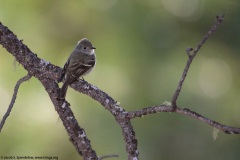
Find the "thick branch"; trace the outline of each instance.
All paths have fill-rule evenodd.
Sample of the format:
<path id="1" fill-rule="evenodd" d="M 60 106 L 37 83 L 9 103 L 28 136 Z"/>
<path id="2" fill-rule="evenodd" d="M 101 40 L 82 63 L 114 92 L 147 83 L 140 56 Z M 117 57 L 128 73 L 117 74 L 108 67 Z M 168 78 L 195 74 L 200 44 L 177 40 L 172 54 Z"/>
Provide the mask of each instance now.
<path id="1" fill-rule="evenodd" d="M 71 110 L 67 102 L 59 102 L 56 98 L 58 94 L 59 90 L 58 84 L 54 81 L 60 76 L 61 72 L 61 68 L 53 65 L 37 57 L 37 55 L 30 51 L 30 49 L 19 40 L 17 38 L 9 29 L 0 23 L 0 43 L 3 47 L 7 49 L 9 53 L 11 53 L 15 58 L 28 72 L 31 76 L 35 76 L 42 83 L 49 95 L 54 105 L 56 110 L 58 113 L 69 136 L 78 152 L 83 155 L 84 159 L 98 159 L 98 158 L 95 152 L 92 148 L 84 130 L 80 127 Z"/>
<path id="2" fill-rule="evenodd" d="M 58 113 L 60 118 L 62 121 L 64 126 L 70 137 L 70 139 L 79 153 L 85 159 L 97 160 L 98 158 L 94 150 L 91 148 L 90 141 L 87 137 L 87 136 L 83 128 L 80 127 L 74 115 L 74 114 L 70 108 L 70 104 L 68 102 L 64 101 L 58 101 L 59 90 L 58 85 L 58 84 L 50 79 L 44 78 L 46 79 L 41 80 L 42 83 L 50 97 L 55 107 L 55 109 Z"/>
<path id="3" fill-rule="evenodd" d="M 68 103 L 66 103 L 57 100 L 59 89 L 58 85 L 55 81 L 58 79 L 61 74 L 61 68 L 58 67 L 44 60 L 37 57 L 37 55 L 31 52 L 26 45 L 24 45 L 21 40 L 20 42 L 17 38 L 9 29 L 0 23 L 0 44 L 2 44 L 16 59 L 29 73 L 39 79 L 45 88 L 49 95 L 65 127 L 65 128 L 69 135 L 78 152 L 82 154 L 84 158 L 88 158 L 97 159 L 96 153 L 92 150 L 89 139 L 88 140 L 84 130 L 80 127 L 71 110 Z M 116 101 L 104 92 L 94 86 L 90 84 L 85 81 L 83 82 L 79 81 L 71 85 L 76 87 L 74 88 L 83 93 L 88 95 L 100 103 L 113 114 L 117 122 L 120 126 L 126 143 L 126 150 L 128 154 L 128 160 L 133 160 L 131 159 L 138 160 L 137 142 L 133 128 L 130 121 L 131 120 L 126 117 L 126 113 L 123 108 L 118 105 Z"/>
<path id="4" fill-rule="evenodd" d="M 127 116 L 127 112 L 119 105 L 118 106 L 117 101 L 116 101 L 106 93 L 102 91 L 95 86 L 92 85 L 85 81 L 81 81 L 82 83 L 77 82 L 72 84 L 71 87 L 80 92 L 89 96 L 100 103 L 103 106 L 114 116 L 117 122 L 120 126 L 121 127 L 123 136 L 126 143 L 126 150 L 128 153 L 128 159 L 130 160 L 135 159 L 138 157 L 137 144 L 137 139 L 136 139 L 134 130 L 131 124 L 130 120 Z"/>
<path id="5" fill-rule="evenodd" d="M 84 130 L 81 128 L 76 120 L 68 102 L 64 101 L 60 101 L 57 99 L 59 91 L 58 84 L 55 82 L 61 74 L 61 68 L 53 65 L 37 57 L 37 55 L 33 53 L 24 45 L 17 38 L 13 33 L 0 23 L 0 42 L 16 59 L 29 73 L 39 79 L 48 93 L 65 127 L 65 128 L 69 135 L 72 142 L 79 153 L 86 159 L 99 159 L 92 148 Z M 78 81 L 72 84 L 71 87 L 80 92 L 89 96 L 104 106 L 115 118 L 120 127 L 121 127 L 125 142 L 129 160 L 138 160 L 137 140 L 130 120 L 136 117 L 140 117 L 144 115 L 152 114 L 158 112 L 174 112 L 193 117 L 199 120 L 215 127 L 227 133 L 232 133 L 239 134 L 239 128 L 232 127 L 223 125 L 207 118 L 195 112 L 188 109 L 182 109 L 176 106 L 176 102 L 193 59 L 199 50 L 212 33 L 215 31 L 223 19 L 223 16 L 217 17 L 217 21 L 192 53 L 190 53 L 192 49 L 188 49 L 187 52 L 189 58 L 176 91 L 172 99 L 172 105 L 165 105 L 150 107 L 137 111 L 127 112 L 111 97 L 106 93 L 85 81 Z"/>

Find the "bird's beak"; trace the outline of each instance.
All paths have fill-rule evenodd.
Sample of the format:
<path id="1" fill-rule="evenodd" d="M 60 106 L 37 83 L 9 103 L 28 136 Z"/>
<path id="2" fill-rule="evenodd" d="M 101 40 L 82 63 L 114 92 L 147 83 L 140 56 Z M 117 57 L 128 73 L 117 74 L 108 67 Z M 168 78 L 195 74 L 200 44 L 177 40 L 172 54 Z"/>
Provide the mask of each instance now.
<path id="1" fill-rule="evenodd" d="M 92 46 L 92 49 L 96 49 L 96 48 Z"/>

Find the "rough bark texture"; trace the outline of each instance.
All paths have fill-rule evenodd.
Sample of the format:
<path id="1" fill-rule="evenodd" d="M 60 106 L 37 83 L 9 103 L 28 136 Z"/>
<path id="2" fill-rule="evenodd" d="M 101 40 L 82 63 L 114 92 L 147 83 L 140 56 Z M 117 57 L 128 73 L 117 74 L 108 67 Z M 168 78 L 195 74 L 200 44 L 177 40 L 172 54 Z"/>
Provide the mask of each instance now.
<path id="1" fill-rule="evenodd" d="M 70 138 L 70 139 L 78 152 L 85 160 L 93 160 L 100 159 L 92 148 L 89 140 L 83 128 L 78 123 L 73 114 L 67 101 L 60 100 L 57 98 L 60 90 L 57 81 L 61 74 L 62 69 L 44 60 L 39 58 L 25 45 L 6 27 L 0 22 L 0 44 L 9 51 L 15 58 L 27 71 L 30 76 L 34 76 L 41 82 L 49 96 Z M 228 134 L 240 134 L 240 128 L 223 125 L 215 121 L 209 119 L 197 113 L 186 108 L 180 108 L 176 102 L 192 61 L 201 47 L 209 37 L 223 21 L 223 15 L 218 17 L 216 22 L 200 42 L 195 49 L 187 49 L 188 61 L 173 97 L 171 103 L 162 105 L 158 105 L 141 109 L 136 111 L 126 111 L 112 98 L 106 93 L 94 86 L 83 80 L 73 83 L 70 87 L 74 88 L 77 91 L 87 95 L 97 101 L 114 116 L 116 121 L 121 128 L 126 145 L 126 152 L 127 150 L 129 160 L 138 160 L 137 141 L 133 127 L 131 124 L 131 119 L 142 116 L 161 112 L 172 112 L 195 118 L 216 128 Z"/>

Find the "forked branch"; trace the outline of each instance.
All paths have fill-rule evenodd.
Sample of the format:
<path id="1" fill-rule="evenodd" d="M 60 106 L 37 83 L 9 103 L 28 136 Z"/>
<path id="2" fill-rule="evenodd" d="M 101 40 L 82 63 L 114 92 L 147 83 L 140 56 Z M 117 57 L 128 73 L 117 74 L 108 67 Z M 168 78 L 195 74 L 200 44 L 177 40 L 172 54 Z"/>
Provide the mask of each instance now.
<path id="1" fill-rule="evenodd" d="M 142 116 L 161 112 L 172 112 L 181 114 L 195 118 L 229 134 L 240 134 L 240 128 L 223 125 L 215 121 L 209 119 L 200 114 L 197 113 L 186 108 L 180 108 L 176 103 L 191 64 L 194 58 L 207 39 L 213 34 L 224 19 L 224 15 L 217 16 L 217 21 L 203 38 L 194 50 L 191 48 L 187 49 L 188 60 L 185 67 L 177 88 L 172 99 L 171 103 L 167 104 L 150 107 L 135 111 L 125 111 L 111 96 L 94 86 L 85 81 L 77 81 L 70 86 L 77 91 L 87 95 L 97 101 L 114 116 L 116 121 L 121 128 L 126 145 L 126 152 L 127 150 L 129 160 L 138 160 L 138 156 L 137 141 L 133 127 L 131 123 L 131 119 Z M 97 160 L 117 156 L 115 155 L 111 155 L 100 157 L 97 156 L 91 145 L 83 128 L 80 127 L 70 107 L 70 104 L 66 101 L 59 101 L 57 97 L 59 93 L 59 87 L 56 81 L 61 74 L 61 68 L 58 67 L 42 59 L 38 58 L 36 54 L 32 53 L 28 47 L 18 40 L 16 36 L 6 27 L 0 23 L 0 42 L 16 59 L 28 72 L 31 75 L 37 78 L 43 85 L 53 103 L 56 110 L 72 142 L 79 154 L 83 156 L 84 159 L 88 159 Z M 10 114 L 11 108 L 9 112 Z"/>
<path id="2" fill-rule="evenodd" d="M 171 102 L 173 107 L 177 107 L 177 106 L 176 102 L 181 91 L 182 87 L 183 84 L 189 70 L 191 64 L 194 58 L 200 49 L 203 45 L 209 38 L 217 29 L 222 22 L 223 22 L 224 18 L 224 14 L 216 17 L 216 21 L 209 31 L 207 33 L 200 42 L 194 50 L 192 49 L 194 48 L 188 48 L 186 51 L 188 56 L 188 60 L 185 67 L 181 78 L 179 82 L 176 90 L 173 97 Z"/>

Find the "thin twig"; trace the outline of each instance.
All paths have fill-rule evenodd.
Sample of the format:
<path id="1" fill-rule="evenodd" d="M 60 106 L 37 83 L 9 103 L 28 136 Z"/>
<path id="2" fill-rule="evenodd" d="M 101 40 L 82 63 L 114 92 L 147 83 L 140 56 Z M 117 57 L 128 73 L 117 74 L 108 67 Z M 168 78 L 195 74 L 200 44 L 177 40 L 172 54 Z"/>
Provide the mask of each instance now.
<path id="1" fill-rule="evenodd" d="M 216 17 L 217 21 L 215 23 L 203 38 L 197 46 L 193 51 L 191 55 L 190 52 L 191 50 L 192 52 L 192 48 L 188 49 L 187 48 L 187 53 L 188 57 L 189 57 L 186 65 L 181 78 L 179 82 L 178 86 L 175 92 L 171 102 L 172 102 L 172 106 L 175 108 L 177 107 L 176 102 L 180 92 L 182 88 L 182 86 L 187 75 L 189 69 L 194 57 L 195 57 L 198 52 L 202 46 L 216 30 L 221 23 L 222 23 L 224 19 L 224 15 L 221 15 Z"/>
<path id="2" fill-rule="evenodd" d="M 110 155 L 104 155 L 99 157 L 99 160 L 107 159 L 108 158 L 118 157 L 120 156 L 116 154 L 112 154 Z"/>
<path id="3" fill-rule="evenodd" d="M 234 127 L 229 126 L 221 124 L 202 115 L 191 110 L 186 108 L 182 108 L 176 107 L 177 108 L 173 110 L 173 107 L 169 105 L 162 105 L 158 106 L 148 107 L 140 110 L 128 112 L 128 116 L 127 117 L 131 119 L 138 117 L 143 117 L 141 116 L 152 114 L 164 112 L 170 112 L 177 113 L 192 117 L 210 125 L 226 133 L 227 134 L 240 134 L 240 128 Z"/>
<path id="4" fill-rule="evenodd" d="M 0 124 L 0 133 L 2 129 L 8 116 L 9 116 L 15 102 L 19 88 L 22 83 L 30 79 L 32 76 L 28 74 L 28 75 L 25 76 L 18 80 L 18 81 L 15 86 L 13 96 L 9 106 L 7 110 L 7 111 L 3 117 L 3 118 Z"/>

